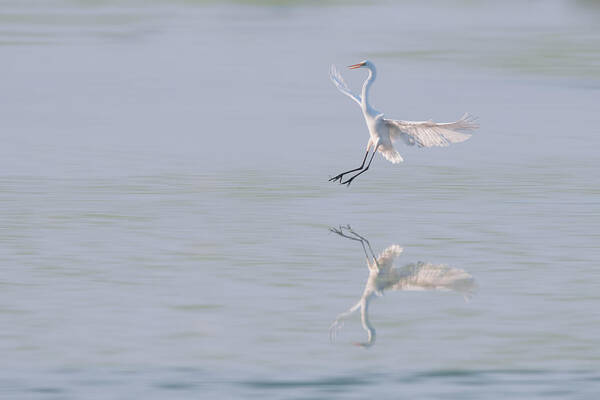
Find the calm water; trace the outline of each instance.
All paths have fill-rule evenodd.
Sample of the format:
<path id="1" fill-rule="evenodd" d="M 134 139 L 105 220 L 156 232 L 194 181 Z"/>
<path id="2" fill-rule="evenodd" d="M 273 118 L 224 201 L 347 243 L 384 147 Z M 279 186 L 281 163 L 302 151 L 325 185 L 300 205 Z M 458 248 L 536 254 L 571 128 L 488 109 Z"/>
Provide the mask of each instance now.
<path id="1" fill-rule="evenodd" d="M 491 2 L 381 2 L 367 7 L 339 2 L 153 2 L 85 1 L 0 1 L 0 222 L 0 397 L 9 399 L 166 398 L 445 398 L 596 398 L 600 390 L 600 156 L 600 24 L 600 7 L 592 1 Z M 478 116 L 482 127 L 468 142 L 445 149 L 399 149 L 406 163 L 393 166 L 378 156 L 371 169 L 348 188 L 326 182 L 329 177 L 359 164 L 368 137 L 359 110 L 328 81 L 329 64 L 348 65 L 366 58 L 376 62 L 380 75 L 372 90 L 372 103 L 392 118 L 454 120 L 467 110 Z M 369 304 L 370 321 L 377 330 L 377 342 L 367 350 L 351 344 L 366 340 L 358 313 L 350 316 L 332 344 L 328 329 L 337 316 L 359 300 L 369 274 L 360 245 L 328 230 L 347 223 L 369 240 L 376 254 L 395 244 L 404 248 L 396 267 L 421 261 L 464 270 L 477 286 L 471 297 L 450 291 L 387 291 Z M 364 79 L 362 71 L 342 71 L 355 89 Z"/>

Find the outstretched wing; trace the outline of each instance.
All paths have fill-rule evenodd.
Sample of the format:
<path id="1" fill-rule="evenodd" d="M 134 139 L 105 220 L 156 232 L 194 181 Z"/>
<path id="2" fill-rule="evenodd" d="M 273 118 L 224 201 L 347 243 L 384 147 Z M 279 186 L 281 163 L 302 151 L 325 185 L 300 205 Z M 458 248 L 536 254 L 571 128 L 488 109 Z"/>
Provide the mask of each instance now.
<path id="1" fill-rule="evenodd" d="M 380 268 L 382 268 L 387 266 L 391 266 L 393 262 L 396 258 L 402 254 L 403 250 L 402 246 L 396 245 L 391 245 L 382 252 L 377 258 L 378 263 Z"/>
<path id="2" fill-rule="evenodd" d="M 475 282 L 472 276 L 462 269 L 454 268 L 444 265 L 419 262 L 416 264 L 409 264 L 400 269 L 398 282 L 392 288 L 392 290 L 410 290 L 414 291 L 425 290 L 446 290 L 458 292 L 464 295 L 468 295 L 473 292 L 476 286 Z"/>
<path id="3" fill-rule="evenodd" d="M 452 143 L 457 143 L 462 142 L 470 138 L 472 134 L 464 133 L 478 128 L 478 125 L 472 116 L 467 113 L 457 121 L 449 123 L 435 123 L 431 121 L 404 121 L 400 120 L 384 119 L 384 123 L 388 126 L 392 140 L 402 139 L 408 145 L 416 145 L 420 147 L 447 146 Z"/>
<path id="4" fill-rule="evenodd" d="M 355 94 L 351 91 L 341 75 L 334 65 L 331 65 L 330 72 L 330 78 L 339 91 L 346 95 L 356 102 L 357 104 L 361 105 L 361 97 Z"/>

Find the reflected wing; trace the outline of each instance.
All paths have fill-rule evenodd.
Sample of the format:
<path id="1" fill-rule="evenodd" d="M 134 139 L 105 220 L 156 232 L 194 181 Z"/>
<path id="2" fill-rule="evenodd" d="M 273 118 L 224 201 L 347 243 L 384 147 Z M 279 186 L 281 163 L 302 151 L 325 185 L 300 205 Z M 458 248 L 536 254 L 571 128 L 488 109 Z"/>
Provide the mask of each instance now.
<path id="1" fill-rule="evenodd" d="M 435 123 L 431 121 L 404 121 L 400 120 L 384 119 L 384 123 L 388 126 L 391 138 L 395 141 L 401 139 L 408 145 L 416 145 L 420 147 L 447 146 L 451 143 L 456 143 L 463 142 L 472 136 L 463 132 L 478 129 L 478 125 L 473 117 L 467 113 L 462 118 L 457 121 L 449 123 Z"/>
<path id="2" fill-rule="evenodd" d="M 356 102 L 357 104 L 361 105 L 361 97 L 355 94 L 351 91 L 341 75 L 334 65 L 331 65 L 330 72 L 330 78 L 339 91 L 346 95 Z"/>
<path id="3" fill-rule="evenodd" d="M 378 262 L 380 268 L 383 268 L 387 266 L 391 266 L 394 260 L 403 252 L 403 248 L 398 245 L 392 245 L 387 248 L 379 255 L 377 259 L 377 264 Z"/>
<path id="4" fill-rule="evenodd" d="M 472 276 L 464 270 L 450 267 L 445 265 L 419 262 L 416 264 L 411 264 L 404 266 L 400 272 L 401 277 L 395 285 L 390 289 L 395 290 L 449 290 L 459 292 L 465 295 L 470 294 L 475 288 L 475 282 Z"/>

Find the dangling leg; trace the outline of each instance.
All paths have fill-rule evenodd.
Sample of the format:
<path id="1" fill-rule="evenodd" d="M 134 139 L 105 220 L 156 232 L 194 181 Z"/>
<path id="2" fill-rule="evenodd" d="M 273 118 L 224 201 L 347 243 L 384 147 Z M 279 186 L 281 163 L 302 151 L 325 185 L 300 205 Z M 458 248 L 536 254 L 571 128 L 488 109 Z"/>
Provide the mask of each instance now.
<path id="1" fill-rule="evenodd" d="M 377 151 L 379 144 L 376 144 L 375 146 L 369 162 L 367 166 L 361 171 L 353 176 L 347 180 L 343 182 L 340 179 L 340 184 L 346 184 L 349 186 L 350 184 L 356 177 L 365 172 L 368 170 L 374 157 L 377 152 Z"/>
<path id="2" fill-rule="evenodd" d="M 334 182 L 337 180 L 341 180 L 343 176 L 344 175 L 349 173 L 352 172 L 360 170 L 364 167 L 365 162 L 369 152 L 369 150 L 368 149 L 363 159 L 362 163 L 360 167 L 343 172 L 334 177 L 329 179 L 329 181 L 333 181 Z"/>
<path id="3" fill-rule="evenodd" d="M 343 175 L 353 172 L 361 170 L 364 166 L 366 160 L 372 143 L 371 139 L 369 139 L 365 156 L 364 157 L 362 163 L 360 167 L 343 172 L 334 177 L 329 179 L 329 181 L 333 181 L 334 182 L 338 180 L 341 182 Z"/>

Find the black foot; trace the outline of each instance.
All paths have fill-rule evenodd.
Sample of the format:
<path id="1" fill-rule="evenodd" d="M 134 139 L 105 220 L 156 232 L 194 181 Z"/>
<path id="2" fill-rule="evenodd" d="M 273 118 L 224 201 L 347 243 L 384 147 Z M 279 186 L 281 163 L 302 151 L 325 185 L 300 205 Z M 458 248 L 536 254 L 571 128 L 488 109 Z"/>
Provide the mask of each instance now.
<path id="1" fill-rule="evenodd" d="M 342 227 L 339 228 L 341 229 L 338 229 L 330 227 L 329 230 L 332 232 L 337 234 L 342 235 Z"/>
<path id="2" fill-rule="evenodd" d="M 332 232 L 342 236 L 345 236 L 344 231 L 344 229 L 348 230 L 349 232 L 353 233 L 352 229 L 349 225 L 343 226 L 341 225 L 337 228 L 330 227 L 329 230 Z"/>
<path id="3" fill-rule="evenodd" d="M 330 182 L 334 182 L 338 180 L 341 182 L 341 180 L 344 174 L 340 174 L 336 176 L 329 179 Z"/>
<path id="4" fill-rule="evenodd" d="M 356 176 L 354 176 L 343 182 L 340 179 L 340 184 L 344 184 L 348 186 L 348 188 Z"/>

